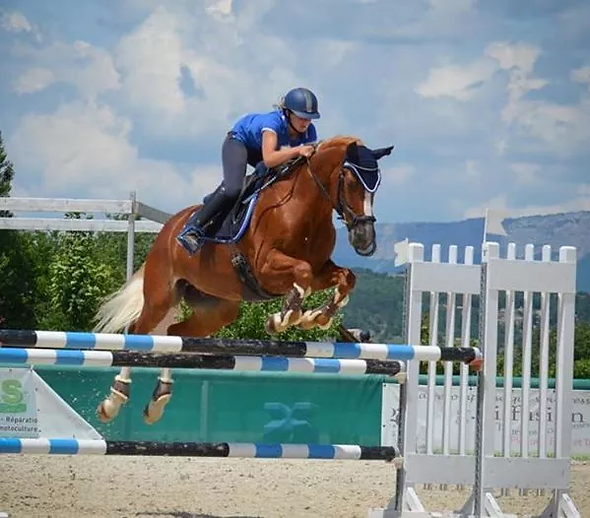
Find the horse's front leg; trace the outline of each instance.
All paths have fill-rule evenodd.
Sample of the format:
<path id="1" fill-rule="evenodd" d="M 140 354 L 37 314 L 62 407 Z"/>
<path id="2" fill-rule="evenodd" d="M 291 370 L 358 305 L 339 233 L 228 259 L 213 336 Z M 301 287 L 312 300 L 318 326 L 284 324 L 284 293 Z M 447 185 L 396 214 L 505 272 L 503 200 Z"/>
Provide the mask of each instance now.
<path id="1" fill-rule="evenodd" d="M 333 318 L 338 310 L 346 305 L 349 299 L 349 295 L 355 287 L 356 281 L 356 277 L 350 269 L 338 266 L 329 259 L 316 276 L 312 280 L 311 287 L 314 292 L 324 290 L 329 288 L 335 286 L 334 296 L 323 305 L 317 308 L 305 311 L 300 319 L 298 326 L 303 329 L 310 329 L 316 326 L 323 330 L 328 329 L 332 324 Z"/>
<path id="2" fill-rule="evenodd" d="M 312 267 L 308 262 L 291 257 L 276 249 L 272 249 L 267 255 L 260 271 L 260 280 L 270 292 L 279 292 L 285 289 L 285 285 L 293 287 L 286 295 L 280 312 L 269 315 L 266 324 L 266 331 L 270 334 L 283 332 L 290 326 L 298 324 L 302 315 L 301 305 L 306 297 L 311 293 L 312 274 Z"/>
<path id="3" fill-rule="evenodd" d="M 123 405 L 128 401 L 130 393 L 131 375 L 131 367 L 122 367 L 119 373 L 116 377 L 111 387 L 109 396 L 100 403 L 97 409 L 97 413 L 100 420 L 105 423 L 109 422 L 117 416 L 122 405 Z"/>

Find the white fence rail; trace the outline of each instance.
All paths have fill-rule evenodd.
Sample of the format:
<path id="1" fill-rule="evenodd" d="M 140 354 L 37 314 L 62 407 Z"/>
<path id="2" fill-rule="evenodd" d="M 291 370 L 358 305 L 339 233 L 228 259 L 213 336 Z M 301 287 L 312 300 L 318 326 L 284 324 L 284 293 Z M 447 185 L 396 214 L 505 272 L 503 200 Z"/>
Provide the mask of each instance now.
<path id="1" fill-rule="evenodd" d="M 64 198 L 42 198 L 0 197 L 0 211 L 22 212 L 29 213 L 53 213 L 62 217 L 29 217 L 18 215 L 11 217 L 0 217 L 0 230 L 55 231 L 127 232 L 127 279 L 133 274 L 134 241 L 136 233 L 158 233 L 164 224 L 172 215 L 136 200 L 136 193 L 131 191 L 129 200 L 72 199 Z M 79 212 L 95 214 L 102 214 L 103 218 L 81 219 L 71 219 L 63 217 L 67 212 Z M 108 219 L 109 215 L 126 216 L 124 220 Z M 144 217 L 148 220 L 137 220 Z"/>

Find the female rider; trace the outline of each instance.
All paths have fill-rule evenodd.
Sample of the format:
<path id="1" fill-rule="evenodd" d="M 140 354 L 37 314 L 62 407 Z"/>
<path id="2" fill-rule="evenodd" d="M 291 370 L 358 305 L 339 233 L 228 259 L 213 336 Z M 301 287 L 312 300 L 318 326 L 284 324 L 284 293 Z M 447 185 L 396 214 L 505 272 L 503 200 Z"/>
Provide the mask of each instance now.
<path id="1" fill-rule="evenodd" d="M 293 88 L 286 94 L 277 108 L 271 112 L 248 114 L 240 118 L 226 136 L 222 146 L 223 184 L 210 197 L 201 208 L 192 215 L 177 238 L 183 247 L 192 255 L 200 249 L 204 242 L 203 236 L 214 236 L 235 203 L 242 189 L 248 163 L 254 167 L 262 160 L 268 169 L 278 166 L 298 156 L 310 157 L 314 148 L 308 144 L 317 141 L 316 129 L 311 120 L 320 118 L 317 96 L 307 88 Z"/>

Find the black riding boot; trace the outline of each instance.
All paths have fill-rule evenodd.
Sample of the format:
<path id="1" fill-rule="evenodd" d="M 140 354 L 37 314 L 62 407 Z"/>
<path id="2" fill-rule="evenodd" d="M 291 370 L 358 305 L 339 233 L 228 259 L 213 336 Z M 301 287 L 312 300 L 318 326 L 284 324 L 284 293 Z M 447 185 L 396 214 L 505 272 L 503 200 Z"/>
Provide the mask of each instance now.
<path id="1" fill-rule="evenodd" d="M 185 226 L 177 238 L 181 245 L 192 255 L 198 251 L 203 245 L 205 241 L 203 237 L 212 237 L 218 229 L 227 215 L 232 206 L 233 201 L 226 196 L 224 188 L 219 188 L 212 194 L 202 208 L 198 210 L 190 217 Z"/>

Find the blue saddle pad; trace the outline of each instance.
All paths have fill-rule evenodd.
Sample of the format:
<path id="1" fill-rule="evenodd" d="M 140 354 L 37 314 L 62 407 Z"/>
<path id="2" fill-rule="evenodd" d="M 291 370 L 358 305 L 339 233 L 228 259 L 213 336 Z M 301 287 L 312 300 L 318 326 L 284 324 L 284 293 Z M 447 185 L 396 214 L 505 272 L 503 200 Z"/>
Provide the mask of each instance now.
<path id="1" fill-rule="evenodd" d="M 256 167 L 253 173 L 247 176 L 241 193 L 233 208 L 223 222 L 214 236 L 205 239 L 217 243 L 235 243 L 241 239 L 248 227 L 256 204 L 262 191 L 268 186 L 276 181 L 282 175 L 281 171 L 269 170 L 262 161 Z M 205 203 L 213 193 L 203 198 Z M 218 188 L 223 187 L 223 183 Z"/>

